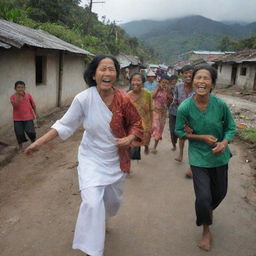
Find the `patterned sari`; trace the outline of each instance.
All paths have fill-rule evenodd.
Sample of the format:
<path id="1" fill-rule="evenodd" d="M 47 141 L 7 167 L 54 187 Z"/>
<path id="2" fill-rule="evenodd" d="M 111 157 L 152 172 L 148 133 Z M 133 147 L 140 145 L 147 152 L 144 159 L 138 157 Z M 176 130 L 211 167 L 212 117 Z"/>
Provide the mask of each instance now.
<path id="1" fill-rule="evenodd" d="M 167 107 L 168 99 L 168 94 L 166 90 L 159 90 L 157 93 L 157 94 L 154 99 L 154 103 L 155 105 L 153 113 L 152 135 L 152 139 L 153 138 L 158 141 L 162 139 L 162 134 L 164 129 L 166 118 Z"/>
<path id="2" fill-rule="evenodd" d="M 130 96 L 132 102 L 136 108 L 142 120 L 142 124 L 144 131 L 144 133 L 142 145 L 144 146 L 148 146 L 150 142 L 152 126 L 152 120 L 153 102 L 152 97 L 150 92 L 142 87 L 142 92 L 140 97 L 138 99 L 135 94 L 131 91 L 127 94 Z"/>

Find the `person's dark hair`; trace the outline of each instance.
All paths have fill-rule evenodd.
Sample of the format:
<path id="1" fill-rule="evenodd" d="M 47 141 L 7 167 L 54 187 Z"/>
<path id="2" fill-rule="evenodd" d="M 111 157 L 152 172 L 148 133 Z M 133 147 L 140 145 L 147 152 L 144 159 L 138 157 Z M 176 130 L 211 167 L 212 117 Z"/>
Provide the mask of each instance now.
<path id="1" fill-rule="evenodd" d="M 192 75 L 192 82 L 193 80 L 195 75 L 198 71 L 203 69 L 208 70 L 211 76 L 213 86 L 214 85 L 216 84 L 217 76 L 217 70 L 215 68 L 208 64 L 198 64 L 200 65 L 196 65 Z"/>
<path id="2" fill-rule="evenodd" d="M 176 75 L 171 75 L 169 79 L 170 81 L 177 80 L 178 80 L 178 76 Z"/>
<path id="3" fill-rule="evenodd" d="M 25 88 L 25 83 L 22 81 L 16 81 L 14 86 L 15 90 L 18 85 L 23 85 Z"/>
<path id="4" fill-rule="evenodd" d="M 132 79 L 135 75 L 139 75 L 141 77 L 143 84 L 145 82 L 145 78 L 143 74 L 139 72 L 134 72 L 130 77 L 130 84 L 132 80 Z"/>
<path id="5" fill-rule="evenodd" d="M 96 72 L 96 70 L 101 60 L 108 58 L 112 60 L 114 63 L 117 74 L 117 80 L 119 77 L 120 71 L 120 67 L 119 63 L 115 57 L 114 56 L 102 54 L 103 55 L 98 55 L 94 57 L 90 64 L 88 66 L 84 73 L 84 79 L 86 83 L 87 83 L 89 87 L 95 86 L 97 85 L 95 80 L 92 78 L 95 76 Z"/>
<path id="6" fill-rule="evenodd" d="M 159 81 L 164 80 L 164 79 L 170 81 L 170 77 L 166 74 L 164 74 L 166 73 L 162 74 Z"/>
<path id="7" fill-rule="evenodd" d="M 182 67 L 181 72 L 182 74 L 187 71 L 191 70 L 194 71 L 194 66 L 192 65 L 186 65 Z"/>

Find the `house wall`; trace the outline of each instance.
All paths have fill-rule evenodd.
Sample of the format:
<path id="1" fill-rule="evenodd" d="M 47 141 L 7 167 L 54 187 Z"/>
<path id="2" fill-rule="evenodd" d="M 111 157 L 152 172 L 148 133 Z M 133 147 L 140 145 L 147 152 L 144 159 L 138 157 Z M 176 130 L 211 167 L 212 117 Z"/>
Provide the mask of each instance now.
<path id="1" fill-rule="evenodd" d="M 218 67 L 218 73 L 217 80 L 216 82 L 218 87 L 226 86 L 231 84 L 231 79 L 232 65 L 230 64 L 219 64 Z"/>
<path id="2" fill-rule="evenodd" d="M 83 78 L 83 76 L 85 69 L 86 65 L 85 64 L 84 56 L 73 55 L 69 54 L 64 54 L 63 59 L 63 79 L 62 88 L 61 105 L 69 105 L 72 101 L 75 95 L 84 90 L 88 87 L 87 86 Z"/>
<path id="3" fill-rule="evenodd" d="M 253 88 L 254 80 L 256 69 L 256 63 L 248 63 L 246 64 L 242 63 L 244 64 L 239 64 L 238 68 L 237 77 L 237 81 L 236 83 L 239 88 L 244 89 L 252 90 Z M 246 75 L 241 75 L 241 70 L 242 68 L 246 68 Z"/>
<path id="4" fill-rule="evenodd" d="M 57 106 L 59 81 L 59 51 L 32 48 L 12 49 L 6 49 L 0 48 L 0 75 L 1 79 L 0 88 L 0 107 L 1 111 L 0 120 L 0 134 L 7 128 L 12 126 L 12 106 L 9 99 L 14 92 L 14 83 L 18 80 L 24 81 L 26 85 L 26 91 L 32 95 L 36 103 L 38 114 L 42 115 L 51 111 Z M 83 79 L 83 74 L 85 67 L 84 57 L 66 53 L 63 58 L 63 73 L 61 105 L 66 105 L 70 104 L 75 95 L 86 88 L 86 85 Z M 44 83 L 40 85 L 36 85 L 35 68 L 35 55 L 41 55 L 46 56 L 46 78 Z"/>

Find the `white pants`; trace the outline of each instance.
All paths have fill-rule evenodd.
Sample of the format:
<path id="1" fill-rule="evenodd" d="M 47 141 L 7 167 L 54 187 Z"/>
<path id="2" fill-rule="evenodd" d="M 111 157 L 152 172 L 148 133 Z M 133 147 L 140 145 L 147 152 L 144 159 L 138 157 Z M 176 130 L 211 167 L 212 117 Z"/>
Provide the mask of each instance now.
<path id="1" fill-rule="evenodd" d="M 73 249 L 79 249 L 84 252 L 92 256 L 103 256 L 104 250 L 105 236 L 105 232 L 106 220 L 110 217 L 116 215 L 120 205 L 122 197 L 124 184 L 124 177 L 115 183 L 105 186 L 89 187 L 81 191 L 82 202 L 81 203 L 76 225 L 73 243 Z"/>

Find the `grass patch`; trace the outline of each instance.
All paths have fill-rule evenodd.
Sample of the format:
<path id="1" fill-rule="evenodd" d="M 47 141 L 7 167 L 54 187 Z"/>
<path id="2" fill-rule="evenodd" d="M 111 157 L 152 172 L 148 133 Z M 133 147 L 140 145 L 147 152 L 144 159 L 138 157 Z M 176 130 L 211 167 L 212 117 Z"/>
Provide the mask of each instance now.
<path id="1" fill-rule="evenodd" d="M 237 134 L 241 139 L 251 143 L 256 143 L 256 129 L 254 128 L 246 128 L 244 129 L 239 129 L 237 130 Z"/>

